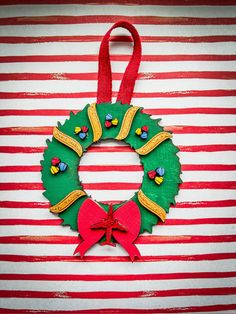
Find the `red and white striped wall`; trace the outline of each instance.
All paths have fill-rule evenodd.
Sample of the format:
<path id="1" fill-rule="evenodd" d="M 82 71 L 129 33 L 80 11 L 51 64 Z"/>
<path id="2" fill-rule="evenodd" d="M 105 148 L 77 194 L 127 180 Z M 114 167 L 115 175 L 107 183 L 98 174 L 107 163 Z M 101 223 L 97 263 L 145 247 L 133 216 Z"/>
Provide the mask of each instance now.
<path id="1" fill-rule="evenodd" d="M 106 313 L 236 313 L 236 153 L 236 3 L 232 0 L 92 0 L 0 0 L 0 234 L 0 312 L 8 314 L 42 313 L 47 314 Z M 160 224 L 153 228 L 153 233 L 140 235 L 136 243 L 142 255 L 141 261 L 131 263 L 126 254 L 119 246 L 115 248 L 95 246 L 88 252 L 84 262 L 72 255 L 78 241 L 77 233 L 59 225 L 62 220 L 48 211 L 49 203 L 42 195 L 43 189 L 40 173 L 40 163 L 47 138 L 51 138 L 52 129 L 58 121 L 64 122 L 72 109 L 76 113 L 87 104 L 96 101 L 97 74 L 97 58 L 101 39 L 110 26 L 119 19 L 126 19 L 134 24 L 141 36 L 143 51 L 142 61 L 132 103 L 143 107 L 145 112 L 162 119 L 160 123 L 166 129 L 174 132 L 173 140 L 180 150 L 179 155 L 182 165 L 182 184 L 175 206 L 171 209 L 165 224 Z M 86 191 L 98 200 L 115 202 L 129 199 L 138 188 L 142 180 L 142 168 L 138 157 L 130 148 L 122 143 L 108 141 L 91 147 L 82 159 L 79 168 L 79 173 Z M 132 51 L 132 42 L 125 31 L 115 29 L 111 44 L 114 101 L 126 65 Z"/>

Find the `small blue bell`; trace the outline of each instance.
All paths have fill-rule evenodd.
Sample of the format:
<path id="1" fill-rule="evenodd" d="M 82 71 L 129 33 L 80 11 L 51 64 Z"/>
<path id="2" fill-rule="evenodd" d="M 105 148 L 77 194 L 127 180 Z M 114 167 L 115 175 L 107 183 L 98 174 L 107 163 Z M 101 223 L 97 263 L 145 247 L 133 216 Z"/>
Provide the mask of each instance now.
<path id="1" fill-rule="evenodd" d="M 142 132 L 141 136 L 140 134 L 141 139 L 145 139 L 143 140 L 147 139 L 148 135 L 148 133 L 146 132 Z"/>
<path id="2" fill-rule="evenodd" d="M 158 167 L 160 168 L 158 168 L 155 170 L 157 174 L 157 176 L 163 177 L 161 176 L 163 176 L 165 172 L 164 168 Z"/>
<path id="3" fill-rule="evenodd" d="M 112 121 L 113 118 L 111 114 L 107 114 L 105 118 L 107 122 L 108 121 Z"/>
<path id="4" fill-rule="evenodd" d="M 68 166 L 66 163 L 62 162 L 60 162 L 58 166 L 61 172 L 63 172 L 67 170 Z"/>
<path id="5" fill-rule="evenodd" d="M 80 139 L 84 140 L 86 137 L 87 136 L 86 133 L 82 132 L 80 133 L 79 134 Z"/>

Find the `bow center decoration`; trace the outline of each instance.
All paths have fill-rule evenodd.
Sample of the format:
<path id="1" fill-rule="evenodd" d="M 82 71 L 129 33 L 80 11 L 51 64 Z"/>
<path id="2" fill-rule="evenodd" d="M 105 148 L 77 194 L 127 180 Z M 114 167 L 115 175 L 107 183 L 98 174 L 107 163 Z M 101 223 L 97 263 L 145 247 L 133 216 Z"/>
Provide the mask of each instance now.
<path id="1" fill-rule="evenodd" d="M 105 234 L 105 241 L 101 242 L 100 245 L 105 245 L 116 246 L 116 242 L 112 242 L 112 238 L 124 248 L 128 253 L 132 261 L 134 261 L 135 257 L 140 258 L 140 253 L 136 246 L 133 243 L 139 235 L 141 222 L 141 217 L 139 209 L 136 203 L 131 200 L 127 202 L 114 211 L 111 203 L 109 207 L 108 213 L 94 201 L 91 199 L 86 199 L 82 205 L 78 213 L 78 217 L 77 222 L 78 226 L 78 230 L 82 240 L 76 249 L 74 254 L 80 253 L 81 259 L 89 248 L 101 240 L 101 239 Z"/>

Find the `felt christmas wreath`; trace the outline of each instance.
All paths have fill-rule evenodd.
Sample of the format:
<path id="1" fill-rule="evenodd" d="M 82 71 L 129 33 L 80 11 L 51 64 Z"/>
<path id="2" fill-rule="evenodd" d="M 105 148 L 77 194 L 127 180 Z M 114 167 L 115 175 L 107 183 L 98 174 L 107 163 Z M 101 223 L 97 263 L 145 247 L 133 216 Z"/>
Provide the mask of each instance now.
<path id="1" fill-rule="evenodd" d="M 162 127 L 158 124 L 159 120 L 154 120 L 148 115 L 142 112 L 142 108 L 129 105 L 132 95 L 141 55 L 141 43 L 136 29 L 127 22 L 118 22 L 110 29 L 104 37 L 101 45 L 99 57 L 98 92 L 97 103 L 87 104 L 84 109 L 76 114 L 71 113 L 68 120 L 54 128 L 52 141 L 47 140 L 47 148 L 44 153 L 44 159 L 42 163 L 42 179 L 45 190 L 44 195 L 51 202 L 50 212 L 57 213 L 63 220 L 62 225 L 70 225 L 71 229 L 78 231 L 82 239 L 74 253 L 80 252 L 81 258 L 89 248 L 96 243 L 113 245 L 117 242 L 128 252 L 132 261 L 141 254 L 133 243 L 139 234 L 145 231 L 152 232 L 152 226 L 157 224 L 158 219 L 164 222 L 170 206 L 178 192 L 181 172 L 179 160 L 176 154 L 179 150 L 171 141 L 172 135 L 168 132 L 163 131 Z M 108 139 L 123 141 L 131 146 L 139 156 L 144 170 L 143 180 L 140 188 L 130 200 L 114 205 L 95 201 L 83 190 L 78 173 L 78 166 L 83 153 L 93 144 L 99 141 Z M 111 73 L 108 46 L 110 31 L 117 27 L 124 27 L 130 31 L 134 40 L 134 50 L 133 55 L 124 75 L 116 103 L 111 103 Z"/>

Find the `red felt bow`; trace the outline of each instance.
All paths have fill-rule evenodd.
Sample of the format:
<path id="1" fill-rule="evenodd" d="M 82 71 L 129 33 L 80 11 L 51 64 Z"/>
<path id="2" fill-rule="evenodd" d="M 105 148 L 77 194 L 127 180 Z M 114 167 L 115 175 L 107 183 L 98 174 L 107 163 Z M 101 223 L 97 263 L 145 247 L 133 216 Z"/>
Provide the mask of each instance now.
<path id="1" fill-rule="evenodd" d="M 126 203 L 113 212 L 113 208 L 111 204 L 108 213 L 94 201 L 88 198 L 84 202 L 81 207 L 78 214 L 78 231 L 83 240 L 78 246 L 75 251 L 74 254 L 79 252 L 82 259 L 87 250 L 100 240 L 106 234 L 106 240 L 100 244 L 103 245 L 108 245 L 115 246 L 110 237 L 114 237 L 117 242 L 127 251 L 132 261 L 134 262 L 135 256 L 140 257 L 140 253 L 136 246 L 133 243 L 139 234 L 141 221 L 141 217 L 139 209 L 136 203 L 132 200 Z"/>

